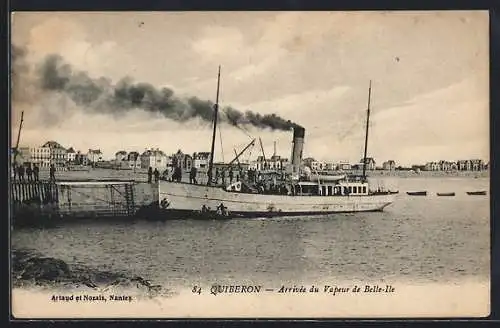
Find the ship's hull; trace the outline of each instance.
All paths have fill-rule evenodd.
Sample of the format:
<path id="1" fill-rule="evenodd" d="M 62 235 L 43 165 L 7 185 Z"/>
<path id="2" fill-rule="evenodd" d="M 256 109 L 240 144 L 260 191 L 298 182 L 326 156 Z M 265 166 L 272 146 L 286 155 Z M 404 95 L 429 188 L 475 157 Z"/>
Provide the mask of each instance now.
<path id="1" fill-rule="evenodd" d="M 381 211 L 394 201 L 394 195 L 389 194 L 379 195 L 351 196 L 300 196 L 253 194 L 226 191 L 220 188 L 201 185 L 160 181 L 159 186 L 159 201 L 161 210 L 166 213 L 170 212 L 174 216 L 189 215 L 190 212 L 199 213 L 204 206 L 214 211 L 222 204 L 233 217 L 264 217 L 310 215 L 321 215 L 339 213 Z"/>

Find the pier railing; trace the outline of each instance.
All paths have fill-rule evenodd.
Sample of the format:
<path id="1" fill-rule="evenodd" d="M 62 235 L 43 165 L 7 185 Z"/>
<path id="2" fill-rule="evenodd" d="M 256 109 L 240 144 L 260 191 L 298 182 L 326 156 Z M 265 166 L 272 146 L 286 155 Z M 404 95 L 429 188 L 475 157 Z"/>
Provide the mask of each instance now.
<path id="1" fill-rule="evenodd" d="M 51 182 L 31 181 L 18 181 L 10 183 L 10 189 L 11 203 L 36 203 L 45 204 L 53 202 L 57 202 L 58 198 L 58 188 L 57 184 Z"/>

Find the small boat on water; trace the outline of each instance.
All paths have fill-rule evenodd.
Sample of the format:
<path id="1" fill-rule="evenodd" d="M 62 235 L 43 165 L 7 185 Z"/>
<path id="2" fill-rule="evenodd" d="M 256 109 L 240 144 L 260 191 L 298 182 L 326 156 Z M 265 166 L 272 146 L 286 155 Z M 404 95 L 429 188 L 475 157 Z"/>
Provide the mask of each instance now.
<path id="1" fill-rule="evenodd" d="M 193 211 L 186 215 L 186 213 L 182 211 L 172 211 L 170 214 L 169 219 L 174 220 L 182 219 L 197 220 L 227 220 L 241 217 L 241 215 L 227 211 L 227 209 L 222 203 L 214 210 L 204 205 L 200 211 Z M 165 206 L 165 204 L 153 202 L 149 205 L 141 207 L 136 213 L 136 216 L 142 218 L 155 220 L 155 215 L 157 215 L 160 208 Z"/>
<path id="2" fill-rule="evenodd" d="M 485 195 L 488 193 L 485 191 L 474 191 L 472 192 L 466 192 L 468 196 L 469 195 Z"/>
<path id="3" fill-rule="evenodd" d="M 400 192 L 398 191 L 393 191 L 387 190 L 389 191 L 380 190 L 376 190 L 378 191 L 375 191 L 371 194 L 378 195 L 392 195 L 397 194 Z"/>
<path id="4" fill-rule="evenodd" d="M 438 191 L 437 196 L 455 196 L 455 192 L 441 193 L 440 194 Z"/>
<path id="5" fill-rule="evenodd" d="M 427 191 L 418 191 L 416 192 L 407 192 L 408 195 L 413 196 L 425 196 L 427 195 Z"/>

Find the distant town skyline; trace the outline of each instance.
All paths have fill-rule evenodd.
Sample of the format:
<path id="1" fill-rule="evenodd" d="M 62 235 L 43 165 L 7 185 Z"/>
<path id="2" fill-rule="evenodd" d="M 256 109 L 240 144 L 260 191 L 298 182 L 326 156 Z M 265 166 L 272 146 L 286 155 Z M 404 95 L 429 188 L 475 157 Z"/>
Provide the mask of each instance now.
<path id="1" fill-rule="evenodd" d="M 132 153 L 136 153 L 140 155 L 148 152 L 152 150 L 158 150 L 166 156 L 171 157 L 175 155 L 179 151 L 185 154 L 193 155 L 195 153 L 199 154 L 204 153 L 208 154 L 211 153 L 202 150 L 191 152 L 185 151 L 180 148 L 173 152 L 165 151 L 163 149 L 156 147 L 144 147 L 140 149 L 124 148 L 115 150 L 112 155 L 106 155 L 102 153 L 101 149 L 97 146 L 86 149 L 80 149 L 71 145 L 65 145 L 59 141 L 49 140 L 38 145 L 20 145 L 20 149 L 25 148 L 39 148 L 51 143 L 55 143 L 67 150 L 71 150 L 71 153 L 80 153 L 85 156 L 90 151 L 95 152 L 99 151 L 103 161 L 111 161 L 116 159 L 118 155 L 125 156 Z M 433 159 L 425 162 L 417 162 L 404 165 L 392 158 L 383 159 L 381 158 L 378 159 L 371 156 L 367 156 L 367 159 L 374 159 L 376 167 L 382 167 L 385 162 L 393 161 L 396 167 L 403 167 L 410 168 L 413 166 L 425 166 L 426 164 L 439 163 L 440 161 L 451 162 L 474 160 L 480 160 L 487 164 L 490 162 L 482 158 L 465 157 L 452 159 L 440 158 Z M 319 162 L 340 164 L 341 163 L 358 164 L 362 163 L 362 156 L 359 160 L 351 161 L 336 158 L 322 159 L 312 156 L 302 158 L 306 162 L 312 159 Z M 262 157 L 262 151 L 257 146 L 258 153 L 254 151 L 251 157 L 243 155 L 239 158 L 243 162 L 250 162 L 255 161 Z M 272 152 L 274 153 L 266 153 L 264 157 L 268 160 L 274 155 L 278 156 L 286 160 L 290 160 L 289 156 L 282 154 Z M 224 162 L 228 163 L 236 156 L 232 153 L 227 155 Z"/>
<path id="2" fill-rule="evenodd" d="M 12 43 L 19 49 L 13 60 L 12 122 L 12 144 L 15 145 L 21 110 L 25 113 L 20 145 L 40 145 L 46 140 L 54 140 L 83 151 L 100 148 L 105 158 L 111 158 L 119 150 L 142 151 L 146 148 L 159 148 L 169 154 L 181 149 L 187 153 L 210 151 L 211 128 L 201 115 L 190 121 L 138 109 L 128 104 L 126 110 L 110 112 L 108 102 L 88 102 L 90 88 L 115 86 L 124 76 L 159 88 L 168 86 L 179 98 L 191 97 L 214 102 L 218 64 L 222 66 L 221 107 L 230 106 L 242 112 L 249 110 L 264 115 L 273 113 L 306 127 L 304 155 L 322 161 L 348 161 L 356 164 L 363 155 L 369 80 L 373 81 L 368 156 L 376 159 L 378 164 L 391 159 L 404 166 L 434 161 L 478 158 L 489 162 L 488 12 L 484 11 L 447 11 L 443 12 L 250 12 L 130 13 L 15 13 L 12 22 Z M 262 138 L 266 154 L 272 155 L 275 141 L 278 155 L 289 157 L 293 132 L 255 128 L 247 125 L 241 130 L 224 121 L 217 135 L 215 161 L 222 161 L 221 147 L 226 161 L 234 156 L 234 148 L 241 150 L 252 138 Z M 56 83 L 71 82 L 62 88 L 57 84 L 43 85 L 39 75 L 48 55 L 61 56 Z M 70 93 L 83 85 L 85 92 L 71 98 Z M 258 142 L 251 157 L 261 152 Z M 195 103 L 187 112 L 197 108 Z"/>

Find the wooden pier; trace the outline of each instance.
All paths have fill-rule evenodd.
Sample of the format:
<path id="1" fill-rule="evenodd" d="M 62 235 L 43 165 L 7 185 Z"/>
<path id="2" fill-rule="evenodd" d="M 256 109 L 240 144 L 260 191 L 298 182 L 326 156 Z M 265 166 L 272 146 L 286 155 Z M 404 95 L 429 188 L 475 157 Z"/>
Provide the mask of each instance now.
<path id="1" fill-rule="evenodd" d="M 138 183 L 131 181 L 13 181 L 10 185 L 10 200 L 12 217 L 19 219 L 24 216 L 29 216 L 33 220 L 47 216 L 63 218 L 119 217 L 133 217 L 140 206 L 148 204 L 158 198 L 155 192 L 156 185 L 152 184 Z"/>

